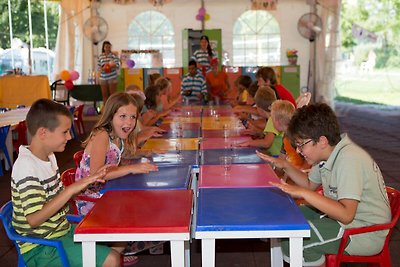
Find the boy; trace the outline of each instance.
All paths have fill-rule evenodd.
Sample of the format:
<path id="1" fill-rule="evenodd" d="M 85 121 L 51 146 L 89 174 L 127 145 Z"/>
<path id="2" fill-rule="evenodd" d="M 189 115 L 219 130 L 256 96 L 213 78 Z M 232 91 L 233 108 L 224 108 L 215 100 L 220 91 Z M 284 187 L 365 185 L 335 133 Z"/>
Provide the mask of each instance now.
<path id="1" fill-rule="evenodd" d="M 272 163 L 275 167 L 283 169 L 296 185 L 290 185 L 284 182 L 275 185 L 285 192 L 297 198 L 302 198 L 313 207 L 301 206 L 301 210 L 311 225 L 311 237 L 304 240 L 303 257 L 304 261 L 303 266 L 324 266 L 325 254 L 336 254 L 344 229 L 391 222 L 391 216 L 390 207 L 383 178 L 378 166 L 369 154 L 352 142 L 345 134 L 341 136 L 337 119 L 332 109 L 327 104 L 316 104 L 303 107 L 297 110 L 289 124 L 287 133 L 292 142 L 296 144 L 297 150 L 313 166 L 308 176 L 283 159 L 272 157 L 256 152 L 261 158 Z M 379 253 L 382 249 L 387 231 L 381 231 L 353 236 L 345 251 L 351 255 L 373 255 Z M 288 256 L 288 241 L 282 242 L 282 247 L 286 261 Z M 321 195 L 314 191 L 322 184 L 324 195 Z"/>
<path id="2" fill-rule="evenodd" d="M 292 93 L 283 86 L 279 84 L 277 84 L 277 80 L 275 72 L 272 68 L 268 67 L 262 67 L 257 71 L 256 76 L 256 77 L 258 84 L 258 86 L 269 86 L 275 91 L 277 99 L 287 100 L 290 101 L 296 108 L 296 102 Z"/>
<path id="3" fill-rule="evenodd" d="M 184 77 L 181 84 L 181 95 L 184 96 L 185 100 L 192 101 L 200 101 L 204 99 L 207 95 L 208 91 L 207 90 L 207 86 L 205 80 L 203 76 L 197 72 L 197 64 L 195 60 L 190 60 L 188 66 L 188 72 Z"/>
<path id="4" fill-rule="evenodd" d="M 284 100 L 276 100 L 272 103 L 264 101 L 265 96 L 260 95 L 257 91 L 256 98 L 257 108 L 261 116 L 267 117 L 269 114 L 268 110 L 271 110 L 271 115 L 269 117 L 264 129 L 264 138 L 260 139 L 250 140 L 246 142 L 242 143 L 242 145 L 250 146 L 254 146 L 261 147 L 267 149 L 268 154 L 276 157 L 280 154 L 283 143 L 283 137 L 290 119 L 293 114 L 295 110 L 293 104 L 288 101 Z M 268 88 L 269 95 L 273 95 L 273 91 L 268 87 L 261 87 L 264 88 Z M 270 98 L 273 96 L 269 96 Z"/>
<path id="5" fill-rule="evenodd" d="M 32 137 L 30 147 L 20 146 L 19 155 L 13 167 L 11 183 L 12 192 L 13 214 L 12 223 L 16 231 L 21 235 L 49 239 L 56 239 L 61 240 L 66 251 L 70 266 L 82 266 L 82 254 L 81 243 L 73 243 L 73 237 L 74 227 L 65 219 L 68 211 L 68 200 L 94 182 L 104 182 L 103 178 L 106 173 L 106 167 L 94 175 L 85 178 L 72 184 L 64 189 L 60 177 L 59 171 L 54 153 L 64 151 L 66 143 L 71 139 L 70 130 L 72 119 L 70 112 L 65 106 L 46 99 L 40 99 L 33 104 L 28 113 L 26 118 L 28 130 Z M 27 266 L 61 266 L 58 252 L 55 248 L 19 241 L 18 245 Z M 119 266 L 120 256 L 118 252 L 106 246 L 96 246 L 96 261 L 104 266 Z"/>

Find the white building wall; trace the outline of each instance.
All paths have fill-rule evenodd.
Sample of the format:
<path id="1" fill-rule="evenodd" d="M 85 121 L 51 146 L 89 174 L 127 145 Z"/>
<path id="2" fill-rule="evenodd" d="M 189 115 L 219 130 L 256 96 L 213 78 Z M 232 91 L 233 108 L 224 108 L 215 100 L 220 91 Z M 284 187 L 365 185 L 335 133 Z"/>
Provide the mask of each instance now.
<path id="1" fill-rule="evenodd" d="M 156 10 L 164 14 L 171 22 L 174 28 L 176 41 L 175 45 L 176 66 L 181 68 L 182 62 L 182 30 L 188 28 L 197 29 L 201 29 L 201 22 L 196 20 L 195 17 L 201 5 L 200 0 L 173 0 L 172 2 L 161 7 L 155 7 L 150 4 L 148 0 L 137 0 L 133 3 L 125 4 L 115 4 L 113 0 L 102 0 L 99 10 L 99 15 L 107 20 L 110 29 L 107 38 L 113 45 L 113 50 L 127 49 L 128 35 L 128 27 L 132 20 L 141 12 L 149 10 Z M 305 13 L 310 12 L 310 6 L 306 5 L 306 0 L 279 0 L 277 10 L 269 12 L 277 19 L 280 26 L 281 36 L 281 65 L 287 64 L 286 53 L 286 49 L 297 49 L 299 57 L 298 63 L 301 67 L 301 79 L 300 83 L 301 87 L 307 84 L 308 65 L 310 52 L 309 41 L 301 36 L 297 30 L 297 20 Z M 222 44 L 223 50 L 227 51 L 232 59 L 232 43 L 233 25 L 237 18 L 244 12 L 250 9 L 250 0 L 205 0 L 205 7 L 210 16 L 210 20 L 206 22 L 205 27 L 208 29 L 222 29 Z M 100 53 L 101 43 L 97 46 Z"/>

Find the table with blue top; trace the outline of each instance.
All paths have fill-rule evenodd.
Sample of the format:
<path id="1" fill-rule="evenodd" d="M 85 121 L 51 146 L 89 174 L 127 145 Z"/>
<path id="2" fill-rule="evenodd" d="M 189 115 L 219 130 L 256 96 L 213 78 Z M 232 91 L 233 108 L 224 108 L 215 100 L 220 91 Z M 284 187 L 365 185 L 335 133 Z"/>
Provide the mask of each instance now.
<path id="1" fill-rule="evenodd" d="M 232 164 L 255 163 L 266 163 L 255 154 L 256 148 L 238 148 L 234 147 L 226 149 L 209 149 L 200 151 L 200 164 L 206 164 L 211 165 L 220 164 L 219 157 L 224 156 L 232 156 L 233 158 Z"/>
<path id="2" fill-rule="evenodd" d="M 191 166 L 184 165 L 180 166 L 171 166 L 159 167 L 158 171 L 145 174 L 131 174 L 115 179 L 111 180 L 106 183 L 104 187 L 101 191 L 103 193 L 107 191 L 114 190 L 149 190 L 172 189 L 188 189 L 191 185 Z"/>
<path id="3" fill-rule="evenodd" d="M 202 266 L 213 267 L 215 264 L 215 239 L 263 238 L 271 238 L 271 266 L 283 266 L 283 261 L 278 238 L 289 238 L 290 242 L 290 262 L 291 266 L 302 266 L 302 257 L 303 237 L 310 237 L 310 228 L 305 218 L 292 198 L 288 195 L 277 188 L 273 187 L 266 187 L 262 188 L 203 188 L 199 189 L 197 204 L 197 214 L 195 236 L 196 239 L 201 239 L 202 245 Z"/>

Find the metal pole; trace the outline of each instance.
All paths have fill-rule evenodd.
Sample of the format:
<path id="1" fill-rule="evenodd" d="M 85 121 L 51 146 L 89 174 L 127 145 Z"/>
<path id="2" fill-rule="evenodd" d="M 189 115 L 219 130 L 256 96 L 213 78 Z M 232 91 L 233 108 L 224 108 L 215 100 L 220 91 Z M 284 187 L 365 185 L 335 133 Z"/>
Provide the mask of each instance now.
<path id="1" fill-rule="evenodd" d="M 44 14 L 45 32 L 45 46 L 47 50 L 49 50 L 48 33 L 47 13 L 47 0 L 44 0 L 43 2 Z M 47 61 L 47 70 L 49 80 L 51 78 L 50 75 L 50 57 L 48 51 L 46 51 Z"/>
<path id="2" fill-rule="evenodd" d="M 28 9 L 29 27 L 30 42 L 29 51 L 30 49 L 29 53 L 30 57 L 29 64 L 29 74 L 31 75 L 34 70 L 33 59 L 33 44 L 32 27 L 31 9 L 31 4 L 30 0 L 28 0 Z"/>
<path id="3" fill-rule="evenodd" d="M 201 29 L 204 34 L 205 26 L 205 13 L 201 22 Z M 205 4 L 204 5 L 204 0 L 201 0 L 201 8 L 204 8 Z"/>
<path id="4" fill-rule="evenodd" d="M 12 47 L 13 37 L 12 22 L 11 5 L 10 0 L 8 0 L 8 6 L 9 20 L 10 36 L 10 42 L 11 56 L 12 68 L 15 69 L 14 55 L 14 51 Z"/>

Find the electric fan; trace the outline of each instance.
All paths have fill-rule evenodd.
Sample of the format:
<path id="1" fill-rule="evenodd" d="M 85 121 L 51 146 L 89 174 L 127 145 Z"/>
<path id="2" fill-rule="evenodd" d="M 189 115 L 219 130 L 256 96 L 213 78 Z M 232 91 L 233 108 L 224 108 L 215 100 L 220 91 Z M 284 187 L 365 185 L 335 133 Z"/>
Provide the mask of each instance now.
<path id="1" fill-rule="evenodd" d="M 93 42 L 94 45 L 98 45 L 97 44 L 105 39 L 107 35 L 108 31 L 108 25 L 106 21 L 102 17 L 98 16 L 93 16 L 87 20 L 86 20 L 83 27 L 84 35 Z"/>
<path id="2" fill-rule="evenodd" d="M 320 17 L 317 14 L 313 13 L 307 13 L 303 15 L 299 18 L 298 25 L 297 24 L 298 31 L 301 35 L 302 36 L 307 39 L 311 42 L 315 41 L 317 35 L 321 32 L 322 28 L 322 21 Z"/>

